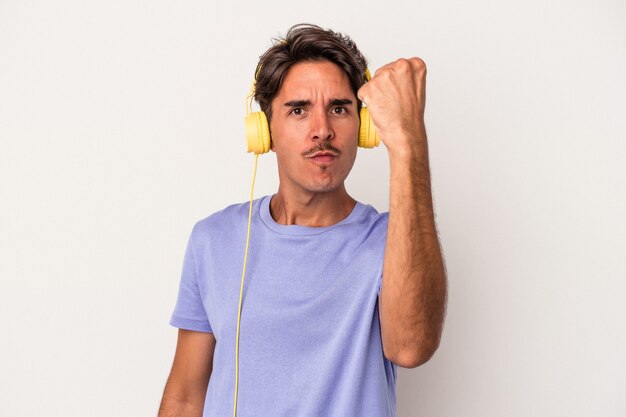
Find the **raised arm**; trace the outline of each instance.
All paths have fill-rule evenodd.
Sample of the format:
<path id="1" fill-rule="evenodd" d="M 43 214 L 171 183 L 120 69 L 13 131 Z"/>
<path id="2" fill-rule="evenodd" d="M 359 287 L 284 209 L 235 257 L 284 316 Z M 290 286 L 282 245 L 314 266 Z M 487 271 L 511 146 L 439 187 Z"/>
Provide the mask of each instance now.
<path id="1" fill-rule="evenodd" d="M 390 202 L 388 230 L 384 261 L 382 286 L 379 301 L 382 339 L 385 356 L 397 365 L 412 368 L 425 363 L 438 348 L 444 319 L 447 289 L 445 268 L 436 229 L 432 200 L 427 140 L 424 118 L 426 66 L 420 58 L 398 60 L 380 68 L 370 82 L 359 90 L 359 97 L 365 101 L 381 139 L 388 149 L 390 161 Z"/>
<path id="2" fill-rule="evenodd" d="M 177 347 L 171 371 L 166 384 L 157 417 L 202 417 L 205 397 L 212 369 L 213 356 L 216 340 L 213 334 L 179 329 Z"/>

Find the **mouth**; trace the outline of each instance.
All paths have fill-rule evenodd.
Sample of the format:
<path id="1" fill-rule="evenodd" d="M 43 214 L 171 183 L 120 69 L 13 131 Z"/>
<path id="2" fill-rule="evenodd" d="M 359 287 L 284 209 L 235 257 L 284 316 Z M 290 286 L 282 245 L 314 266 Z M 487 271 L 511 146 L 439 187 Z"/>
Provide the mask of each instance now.
<path id="1" fill-rule="evenodd" d="M 310 159 L 316 162 L 323 163 L 327 163 L 331 162 L 337 158 L 338 157 L 338 153 L 331 151 L 325 150 L 327 151 L 320 151 L 316 152 L 309 156 L 307 157 Z"/>
<path id="2" fill-rule="evenodd" d="M 327 142 L 323 142 L 312 148 L 302 153 L 302 157 L 303 156 L 313 162 L 317 165 L 323 166 L 333 162 L 341 156 L 341 151 L 333 146 Z"/>

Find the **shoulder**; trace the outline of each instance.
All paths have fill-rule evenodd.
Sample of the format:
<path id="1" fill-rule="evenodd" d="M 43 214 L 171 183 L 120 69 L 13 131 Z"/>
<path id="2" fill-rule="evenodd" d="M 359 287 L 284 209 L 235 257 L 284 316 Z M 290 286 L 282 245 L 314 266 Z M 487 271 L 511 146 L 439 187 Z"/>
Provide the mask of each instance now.
<path id="1" fill-rule="evenodd" d="M 359 223 L 368 225 L 372 228 L 382 228 L 386 229 L 388 222 L 389 212 L 378 212 L 378 210 L 372 206 L 368 204 L 357 202 L 361 207 L 361 214 L 359 217 Z"/>
<path id="2" fill-rule="evenodd" d="M 358 202 L 357 205 L 358 214 L 350 226 L 350 233 L 362 235 L 364 240 L 376 241 L 380 240 L 384 241 L 386 238 L 388 222 L 388 212 L 379 212 L 371 205 Z"/>
<path id="3" fill-rule="evenodd" d="M 230 205 L 221 210 L 215 212 L 208 216 L 197 221 L 194 225 L 192 232 L 192 239 L 204 240 L 207 238 L 224 233 L 232 232 L 237 228 L 247 224 L 249 208 L 249 200 L 248 202 L 238 203 Z M 253 212 L 256 212 L 255 208 L 265 196 L 253 201 Z"/>

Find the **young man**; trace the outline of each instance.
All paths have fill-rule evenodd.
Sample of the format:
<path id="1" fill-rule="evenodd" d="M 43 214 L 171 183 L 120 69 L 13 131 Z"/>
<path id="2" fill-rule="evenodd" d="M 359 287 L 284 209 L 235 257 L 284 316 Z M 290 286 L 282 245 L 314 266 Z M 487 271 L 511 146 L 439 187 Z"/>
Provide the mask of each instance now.
<path id="1" fill-rule="evenodd" d="M 383 417 L 396 415 L 396 366 L 412 368 L 426 362 L 437 349 L 441 335 L 446 299 L 446 276 L 433 213 L 424 112 L 426 67 L 420 58 L 400 59 L 384 66 L 365 84 L 366 61 L 350 38 L 315 26 L 297 25 L 262 56 L 257 69 L 255 97 L 270 121 L 271 149 L 276 153 L 280 182 L 277 194 L 255 200 L 241 324 L 237 415 L 242 416 L 334 416 Z M 178 300 L 170 323 L 180 329 L 173 365 L 163 396 L 159 416 L 232 416 L 235 381 L 235 346 L 239 290 L 249 205 L 234 205 L 197 222 L 188 242 Z M 356 158 L 360 103 L 365 102 L 390 159 L 390 211 L 379 215 L 371 206 L 354 201 L 343 184 Z"/>

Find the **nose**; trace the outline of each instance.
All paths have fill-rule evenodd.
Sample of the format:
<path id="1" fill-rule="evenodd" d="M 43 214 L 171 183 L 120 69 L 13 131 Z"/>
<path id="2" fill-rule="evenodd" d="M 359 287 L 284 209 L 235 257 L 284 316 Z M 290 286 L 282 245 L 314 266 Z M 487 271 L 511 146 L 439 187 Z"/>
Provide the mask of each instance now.
<path id="1" fill-rule="evenodd" d="M 310 133 L 311 138 L 315 141 L 326 141 L 334 139 L 334 133 L 329 116 L 325 110 L 320 110 L 318 111 L 314 111 L 311 116 Z"/>

